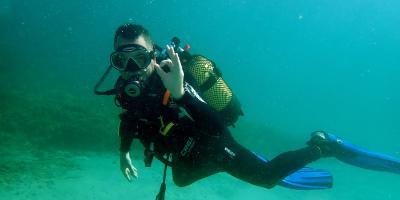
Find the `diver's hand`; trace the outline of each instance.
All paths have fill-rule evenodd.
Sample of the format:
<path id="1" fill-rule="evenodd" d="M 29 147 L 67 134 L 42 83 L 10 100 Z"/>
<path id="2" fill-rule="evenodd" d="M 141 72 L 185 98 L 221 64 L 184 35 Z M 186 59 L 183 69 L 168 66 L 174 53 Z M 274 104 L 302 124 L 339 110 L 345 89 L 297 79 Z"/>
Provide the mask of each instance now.
<path id="1" fill-rule="evenodd" d="M 130 156 L 129 152 L 123 153 L 125 152 L 121 152 L 120 155 L 120 168 L 123 174 L 127 179 L 130 183 L 132 181 L 132 177 L 138 178 L 138 174 L 137 170 L 133 165 Z"/>
<path id="2" fill-rule="evenodd" d="M 171 59 L 168 59 L 161 62 L 160 65 L 156 64 L 155 65 L 156 70 L 162 81 L 164 85 L 170 92 L 172 97 L 176 99 L 180 99 L 183 96 L 184 92 L 183 81 L 184 77 L 184 73 L 182 69 L 182 67 L 178 54 L 174 52 L 174 48 L 168 45 L 167 46 L 167 51 Z M 167 65 L 168 66 L 170 70 L 169 72 L 165 72 L 162 68 Z"/>

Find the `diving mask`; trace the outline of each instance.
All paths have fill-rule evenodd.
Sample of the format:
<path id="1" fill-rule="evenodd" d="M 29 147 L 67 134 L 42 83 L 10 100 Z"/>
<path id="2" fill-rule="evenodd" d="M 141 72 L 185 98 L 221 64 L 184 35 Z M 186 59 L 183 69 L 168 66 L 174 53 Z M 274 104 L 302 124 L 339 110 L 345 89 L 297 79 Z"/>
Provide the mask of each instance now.
<path id="1" fill-rule="evenodd" d="M 149 65 L 150 64 L 152 59 L 154 59 L 155 53 L 154 51 L 149 52 L 147 49 L 142 46 L 135 44 L 128 44 L 130 45 L 126 45 L 119 47 L 116 51 L 111 54 L 110 59 L 111 66 L 120 71 L 128 71 L 135 72 L 142 69 L 146 69 Z"/>

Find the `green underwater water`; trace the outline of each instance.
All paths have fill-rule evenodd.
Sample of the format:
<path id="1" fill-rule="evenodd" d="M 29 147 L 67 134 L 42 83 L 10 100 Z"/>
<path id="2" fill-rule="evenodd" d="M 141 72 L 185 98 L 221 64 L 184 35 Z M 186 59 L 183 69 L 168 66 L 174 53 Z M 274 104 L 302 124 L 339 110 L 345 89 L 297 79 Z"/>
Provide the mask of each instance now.
<path id="1" fill-rule="evenodd" d="M 151 169 L 143 167 L 141 148 L 134 152 L 135 163 L 140 171 L 140 179 L 129 186 L 119 172 L 117 127 L 119 109 L 114 106 L 113 98 L 95 96 L 92 91 L 94 85 L 107 67 L 115 28 L 126 22 L 137 22 L 147 27 L 158 44 L 166 44 L 172 36 L 178 36 L 192 47 L 191 51 L 205 55 L 214 60 L 222 71 L 224 78 L 241 101 L 245 114 L 232 130 L 235 137 L 246 146 L 271 158 L 281 152 L 302 147 L 312 131 L 321 129 L 330 131 L 359 145 L 400 157 L 400 92 L 400 58 L 400 2 L 395 0 L 304 1 L 265 1 L 261 0 L 191 1 L 132 0 L 114 1 L 54 1 L 0 0 L 0 195 L 10 199 L 116 199 L 120 198 L 153 199 L 158 190 L 161 178 L 162 167 L 158 162 Z M 219 174 L 185 188 L 176 187 L 168 177 L 167 199 L 368 199 L 400 199 L 398 175 L 368 171 L 349 166 L 332 159 L 324 159 L 311 165 L 331 171 L 334 176 L 334 189 L 319 191 L 295 191 L 277 187 L 271 190 L 256 187 L 239 181 L 225 174 Z M 110 87 L 116 73 L 107 82 Z"/>

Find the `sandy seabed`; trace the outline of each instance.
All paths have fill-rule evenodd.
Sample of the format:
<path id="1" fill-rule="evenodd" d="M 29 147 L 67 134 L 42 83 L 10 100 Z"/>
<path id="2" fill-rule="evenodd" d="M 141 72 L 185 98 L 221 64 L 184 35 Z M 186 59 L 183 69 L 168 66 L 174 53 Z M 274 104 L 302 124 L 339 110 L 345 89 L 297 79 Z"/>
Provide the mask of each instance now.
<path id="1" fill-rule="evenodd" d="M 0 168 L 0 199 L 15 200 L 36 199 L 40 200 L 55 199 L 62 200 L 83 199 L 87 200 L 134 199 L 148 200 L 155 199 L 162 179 L 163 165 L 156 160 L 151 168 L 145 168 L 142 160 L 133 160 L 139 171 L 139 178 L 131 183 L 127 182 L 119 170 L 118 154 L 100 153 L 57 151 L 42 150 L 33 146 L 28 142 L 23 142 L 18 145 L 9 145 L 19 139 L 2 137 L 2 141 Z M 400 180 L 398 175 L 375 172 L 359 169 L 342 164 L 331 158 L 314 163 L 314 167 L 328 169 L 334 174 L 335 182 L 333 189 L 317 191 L 301 191 L 291 190 L 279 187 L 269 190 L 250 185 L 223 173 L 215 175 L 184 188 L 176 187 L 172 181 L 170 171 L 167 180 L 167 186 L 166 199 L 177 200 L 229 199 L 233 200 L 250 199 L 266 199 L 270 200 L 285 199 L 302 200 L 300 199 L 322 200 L 353 199 L 357 200 L 366 199 L 400 199 L 399 187 Z"/>

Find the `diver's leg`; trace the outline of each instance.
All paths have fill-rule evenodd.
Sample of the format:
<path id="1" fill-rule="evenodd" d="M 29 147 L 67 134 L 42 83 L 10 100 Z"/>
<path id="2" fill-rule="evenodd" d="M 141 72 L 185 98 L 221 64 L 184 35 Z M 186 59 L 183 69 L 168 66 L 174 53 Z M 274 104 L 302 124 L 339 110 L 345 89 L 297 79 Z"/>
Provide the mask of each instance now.
<path id="1" fill-rule="evenodd" d="M 182 187 L 190 185 L 196 181 L 214 174 L 222 171 L 222 170 L 217 163 L 213 162 L 213 159 L 210 158 L 209 153 L 196 153 L 195 157 L 191 157 L 185 158 L 186 157 L 176 156 L 174 159 L 174 164 L 172 168 L 173 180 L 176 185 Z"/>
<path id="2" fill-rule="evenodd" d="M 224 149 L 226 156 L 226 161 L 222 162 L 224 170 L 230 174 L 242 180 L 262 187 L 271 188 L 277 184 L 281 180 L 292 173 L 300 169 L 311 162 L 321 158 L 321 153 L 319 147 L 308 147 L 293 151 L 289 151 L 281 154 L 268 162 L 242 146 L 236 142 L 233 138 L 229 137 L 228 141 L 229 141 Z"/>
<path id="3" fill-rule="evenodd" d="M 393 173 L 400 174 L 400 159 L 389 155 L 378 152 L 371 151 L 369 150 L 355 145 L 332 134 L 321 131 L 316 131 L 311 134 L 311 139 L 307 144 L 310 146 L 319 146 L 324 153 L 323 156 L 334 156 L 339 160 L 348 164 L 367 169 L 380 171 L 384 171 Z"/>

